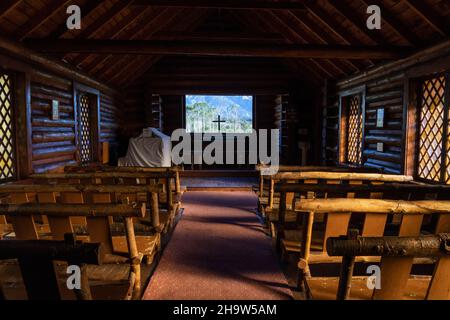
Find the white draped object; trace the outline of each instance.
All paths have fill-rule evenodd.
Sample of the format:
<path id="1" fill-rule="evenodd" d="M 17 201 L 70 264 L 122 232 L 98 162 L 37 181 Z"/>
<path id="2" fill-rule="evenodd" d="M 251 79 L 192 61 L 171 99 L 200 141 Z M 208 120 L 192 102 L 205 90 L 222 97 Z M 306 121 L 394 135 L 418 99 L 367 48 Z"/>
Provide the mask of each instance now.
<path id="1" fill-rule="evenodd" d="M 130 139 L 126 156 L 118 160 L 118 166 L 124 166 L 131 167 L 129 166 L 142 167 L 171 167 L 171 141 L 170 137 L 162 133 L 157 128 L 145 128 L 140 136 Z"/>

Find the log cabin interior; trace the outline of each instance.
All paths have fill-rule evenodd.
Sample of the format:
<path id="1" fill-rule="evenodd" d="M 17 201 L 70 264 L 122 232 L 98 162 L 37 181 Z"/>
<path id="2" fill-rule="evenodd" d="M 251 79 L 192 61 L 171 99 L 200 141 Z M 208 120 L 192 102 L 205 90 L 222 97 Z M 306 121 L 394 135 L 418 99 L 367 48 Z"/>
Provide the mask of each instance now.
<path id="1" fill-rule="evenodd" d="M 308 300 L 450 300 L 450 2 L 446 0 L 327 0 L 183 0 L 0 0 L 0 299 L 157 300 Z M 179 154 L 174 149 L 186 141 L 191 142 Z M 181 128 L 183 141 L 175 137 Z"/>

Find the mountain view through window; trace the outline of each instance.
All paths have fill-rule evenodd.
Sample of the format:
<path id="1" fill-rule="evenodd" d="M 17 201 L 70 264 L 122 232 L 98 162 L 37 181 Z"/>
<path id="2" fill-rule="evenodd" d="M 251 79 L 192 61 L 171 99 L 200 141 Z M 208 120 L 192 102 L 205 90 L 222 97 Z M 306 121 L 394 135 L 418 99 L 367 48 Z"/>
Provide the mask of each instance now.
<path id="1" fill-rule="evenodd" d="M 186 95 L 186 131 L 192 133 L 251 133 L 253 120 L 253 96 L 228 96 L 206 95 Z"/>

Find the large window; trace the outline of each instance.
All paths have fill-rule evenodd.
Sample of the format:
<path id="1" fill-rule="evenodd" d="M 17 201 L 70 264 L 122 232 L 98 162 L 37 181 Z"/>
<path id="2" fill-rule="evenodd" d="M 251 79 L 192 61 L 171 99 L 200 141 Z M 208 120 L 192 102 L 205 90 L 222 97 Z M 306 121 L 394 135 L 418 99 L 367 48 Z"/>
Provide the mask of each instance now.
<path id="1" fill-rule="evenodd" d="M 207 95 L 186 95 L 186 128 L 187 132 L 196 133 L 251 133 L 253 128 L 253 96 L 229 96 Z"/>
<path id="2" fill-rule="evenodd" d="M 6 74 L 0 73 L 0 182 L 4 182 L 15 178 L 16 176 L 14 130 L 14 122 L 12 92 L 12 80 L 10 76 Z"/>
<path id="3" fill-rule="evenodd" d="M 420 98 L 419 127 L 417 173 L 418 177 L 427 180 L 435 182 L 450 184 L 450 139 L 449 116 L 449 100 L 448 96 L 449 84 L 449 79 L 448 74 L 424 80 L 421 86 Z"/>

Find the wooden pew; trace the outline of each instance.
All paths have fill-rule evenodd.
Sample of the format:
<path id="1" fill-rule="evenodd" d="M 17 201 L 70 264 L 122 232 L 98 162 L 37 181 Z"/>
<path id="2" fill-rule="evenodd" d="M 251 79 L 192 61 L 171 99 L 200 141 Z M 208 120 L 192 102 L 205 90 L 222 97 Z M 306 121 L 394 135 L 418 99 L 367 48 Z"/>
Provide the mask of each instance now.
<path id="1" fill-rule="evenodd" d="M 314 229 L 313 225 L 314 215 L 320 213 L 337 218 L 332 225 L 327 225 L 326 236 L 321 239 L 326 242 L 328 238 L 347 235 L 349 231 L 351 214 L 364 217 L 362 224 L 357 227 L 362 237 L 380 237 L 385 235 L 388 215 L 393 214 L 401 215 L 401 223 L 399 228 L 393 236 L 419 236 L 423 230 L 423 221 L 426 216 L 437 215 L 438 218 L 431 233 L 436 234 L 450 231 L 450 200 L 427 200 L 413 201 L 370 199 L 306 199 L 297 204 L 295 209 L 297 213 L 308 217 L 302 236 L 302 248 L 298 265 L 299 269 L 299 288 L 305 291 L 307 297 L 314 298 L 324 298 L 327 292 L 335 296 L 337 289 L 337 277 L 315 277 L 313 268 L 317 269 L 326 265 L 339 264 L 343 260 L 339 257 L 330 257 L 325 250 L 313 250 Z M 373 294 L 375 299 L 402 299 L 409 282 L 418 290 L 426 291 L 428 299 L 441 297 L 442 279 L 448 278 L 448 258 L 442 258 L 434 264 L 434 277 L 414 278 L 409 277 L 413 263 L 422 264 L 430 261 L 416 261 L 411 257 L 382 257 L 384 258 L 357 256 L 356 263 L 380 264 L 383 276 L 381 280 L 381 290 L 376 290 Z M 448 186 L 445 186 L 446 191 L 442 192 L 448 197 Z M 358 286 L 359 290 L 364 289 Z"/>
<path id="2" fill-rule="evenodd" d="M 278 181 L 277 185 L 284 183 L 314 185 L 318 184 L 323 185 L 331 185 L 354 184 L 354 185 L 369 184 L 373 185 L 387 183 L 403 183 L 412 182 L 412 177 L 397 175 L 390 175 L 367 173 L 343 172 L 329 172 L 314 171 L 310 172 L 282 172 L 273 176 L 273 181 Z M 275 183 L 271 189 L 269 200 L 265 210 L 266 221 L 273 237 L 277 234 L 275 232 L 277 227 L 279 212 L 279 204 L 282 202 L 287 209 L 291 209 L 296 200 L 294 192 L 286 192 L 282 201 L 276 201 L 274 196 L 276 192 Z M 316 193 L 303 192 L 301 197 L 318 197 Z M 331 193 L 326 196 L 333 196 Z M 373 196 L 380 196 L 375 194 Z"/>
<path id="3" fill-rule="evenodd" d="M 258 209 L 262 216 L 265 216 L 265 208 L 268 207 L 272 208 L 275 203 L 276 205 L 278 198 L 274 191 L 275 184 L 279 181 L 277 174 L 273 175 L 263 175 L 263 169 L 268 167 L 263 165 L 259 165 L 255 168 L 260 172 L 259 181 L 259 185 L 257 190 L 258 198 Z M 368 168 L 338 166 L 334 167 L 320 166 L 291 166 L 281 165 L 278 169 L 278 173 L 291 173 L 314 172 L 344 172 L 367 173 L 381 173 L 380 170 Z"/>
<path id="4" fill-rule="evenodd" d="M 127 185 L 131 186 L 148 185 L 154 185 L 158 183 L 157 181 L 165 177 L 165 190 L 171 190 L 171 177 L 175 177 L 174 172 L 164 168 L 159 168 L 159 170 L 149 172 L 145 172 L 109 171 L 99 171 L 72 173 L 36 174 L 31 176 L 32 180 L 38 183 L 61 184 L 83 184 L 81 183 L 104 185 Z M 175 219 L 182 212 L 180 199 L 181 195 L 176 196 L 171 192 L 163 193 L 163 188 L 158 194 L 161 201 L 161 194 L 166 194 L 164 201 L 164 205 L 159 210 L 161 214 L 161 228 L 164 233 L 168 232 L 173 226 Z M 140 199 L 136 198 L 136 194 L 129 194 L 130 201 L 149 201 L 144 198 Z"/>
<path id="5" fill-rule="evenodd" d="M 42 192 L 43 198 L 38 194 L 36 203 L 25 202 L 12 204 L 0 204 L 0 212 L 8 217 L 12 222 L 16 240 L 59 240 L 65 233 L 74 233 L 71 217 L 82 217 L 86 219 L 87 235 L 84 239 L 97 243 L 101 243 L 104 251 L 103 265 L 99 266 L 88 265 L 86 270 L 89 281 L 96 281 L 103 285 L 107 282 L 117 283 L 124 287 L 123 298 L 128 299 L 139 299 L 141 288 L 141 265 L 142 255 L 138 250 L 134 228 L 133 219 L 143 217 L 145 213 L 145 204 L 113 204 L 109 203 L 99 204 L 70 204 L 64 203 L 64 198 L 53 196 L 56 202 L 39 201 L 49 196 L 49 192 Z M 110 223 L 110 217 L 121 217 L 126 232 L 124 238 L 125 246 L 121 245 L 121 237 L 114 237 L 111 232 Z M 49 223 L 49 235 L 42 236 L 38 233 L 34 218 L 36 214 L 48 217 Z M 11 193 L 12 198 L 26 198 L 26 193 Z"/>
<path id="6" fill-rule="evenodd" d="M 83 243 L 75 240 L 74 234 L 66 234 L 64 241 L 46 240 L 20 240 L 0 241 L 0 260 L 6 260 L 17 259 L 21 271 L 20 275 L 23 280 L 27 294 L 28 300 L 61 300 L 61 296 L 58 281 L 58 277 L 55 271 L 55 261 L 63 261 L 68 263 L 68 265 L 75 265 L 79 267 L 80 271 L 80 289 L 73 289 L 78 300 L 92 300 L 92 296 L 87 273 L 87 264 L 94 265 L 101 265 L 104 254 L 100 243 Z M 7 298 L 0 285 L 1 294 L 5 300 Z"/>
<path id="7" fill-rule="evenodd" d="M 327 239 L 327 253 L 331 256 L 342 256 L 342 262 L 337 294 L 336 298 L 339 300 L 346 300 L 351 298 L 351 290 L 353 278 L 355 261 L 356 256 L 382 257 L 382 259 L 391 258 L 404 263 L 412 258 L 429 258 L 436 259 L 438 262 L 435 269 L 443 268 L 438 266 L 447 260 L 450 254 L 450 233 L 440 233 L 436 235 L 396 237 L 391 236 L 379 237 L 360 237 L 355 235 L 347 237 L 331 238 Z M 441 277 L 439 272 L 435 272 L 431 275 L 431 279 L 426 291 L 425 299 L 430 300 L 450 300 L 450 277 L 448 274 L 450 269 L 446 268 L 446 277 Z M 394 288 L 395 292 L 383 292 L 391 289 L 391 287 L 383 287 L 381 283 L 381 287 L 377 289 L 376 294 L 372 295 L 373 298 L 388 298 L 397 299 L 402 297 L 403 288 Z M 365 277 L 358 277 L 359 281 L 375 280 L 372 284 L 379 285 L 383 278 L 390 278 L 387 272 L 391 271 L 382 264 L 381 274 L 378 275 L 381 279 L 376 279 L 377 275 L 372 279 Z M 410 273 L 407 268 L 400 268 L 397 274 L 398 279 L 406 279 L 410 278 Z"/>
<path id="8" fill-rule="evenodd" d="M 10 203 L 28 203 L 32 202 L 45 203 L 60 203 L 71 204 L 98 203 L 117 204 L 128 203 L 144 204 L 152 210 L 146 210 L 144 217 L 138 217 L 136 222 L 144 222 L 135 224 L 138 235 L 138 243 L 145 262 L 151 263 L 161 244 L 160 232 L 161 228 L 160 217 L 157 194 L 162 189 L 162 185 L 138 185 L 134 186 L 112 185 L 63 185 L 59 184 L 55 185 L 45 185 L 27 184 L 23 185 L 15 184 L 0 185 L 0 192 L 6 193 L 10 194 Z M 49 227 L 53 230 L 53 238 L 62 239 L 63 235 L 70 229 L 78 233 L 83 233 L 86 228 L 87 223 L 85 217 L 73 217 L 63 220 L 53 217 L 44 216 L 44 221 L 40 225 L 35 224 L 38 233 L 45 233 Z M 117 221 L 110 216 L 110 226 L 115 234 L 125 234 L 122 221 Z M 146 201 L 142 202 L 138 199 L 140 194 L 144 194 Z M 21 218 L 13 218 L 12 222 L 16 220 Z M 129 200 L 132 196 L 135 200 Z M 121 245 L 124 247 L 125 243 Z"/>

